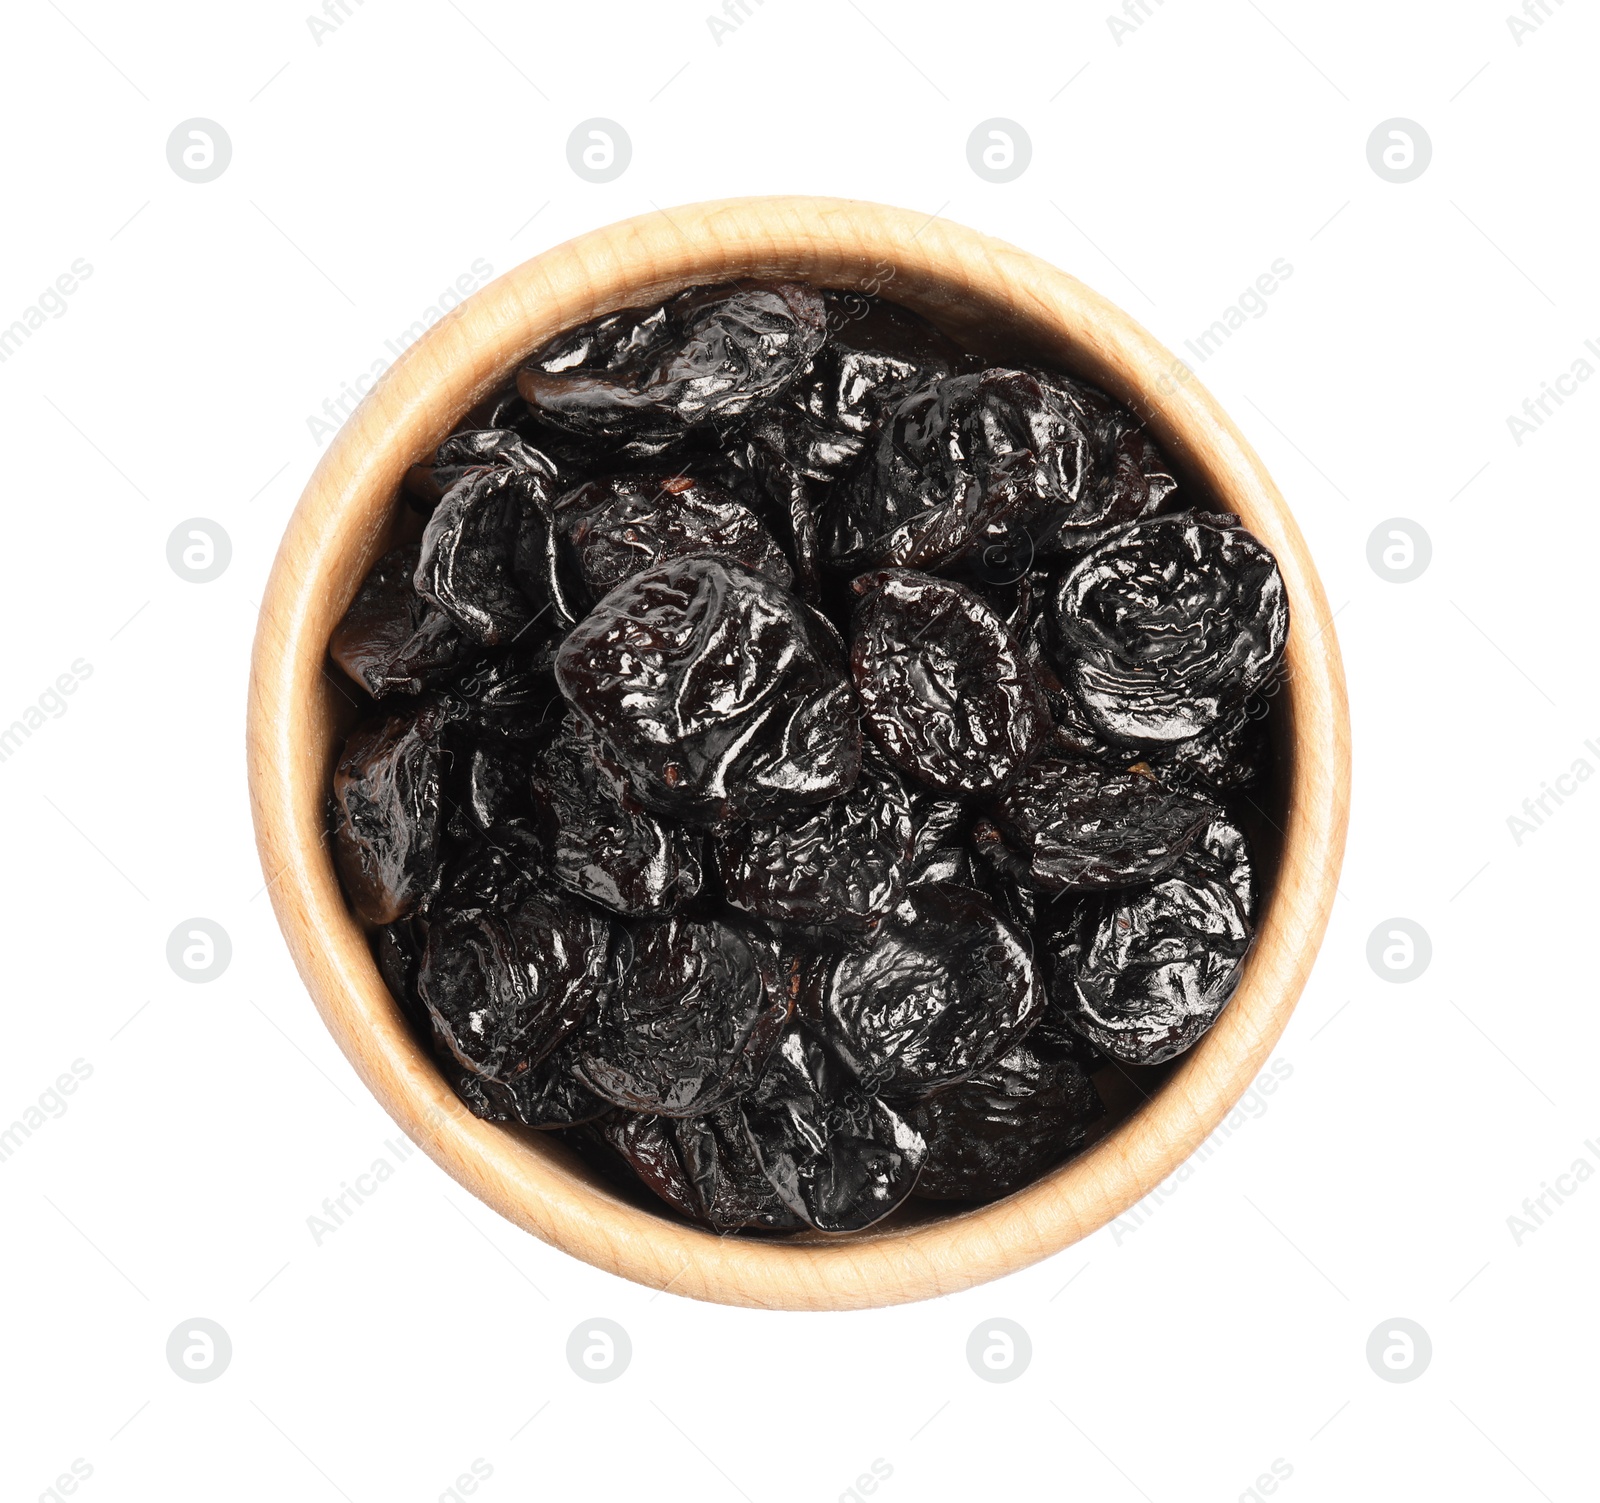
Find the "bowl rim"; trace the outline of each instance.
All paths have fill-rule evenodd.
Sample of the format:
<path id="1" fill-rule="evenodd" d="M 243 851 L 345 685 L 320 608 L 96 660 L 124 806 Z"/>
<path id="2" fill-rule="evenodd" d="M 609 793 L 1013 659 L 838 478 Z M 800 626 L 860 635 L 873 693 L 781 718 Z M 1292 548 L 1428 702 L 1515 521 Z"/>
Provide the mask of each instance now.
<path id="1" fill-rule="evenodd" d="M 262 599 L 252 659 L 246 733 L 250 796 L 262 871 L 289 951 L 330 1033 L 385 1110 L 454 1179 L 513 1223 L 593 1265 L 653 1288 L 726 1304 L 789 1310 L 872 1308 L 955 1292 L 1031 1265 L 1105 1225 L 1172 1174 L 1236 1106 L 1287 1024 L 1319 947 L 1336 893 L 1349 811 L 1349 715 L 1339 648 L 1318 574 L 1288 506 L 1247 440 L 1187 367 L 1120 309 L 1065 272 L 1014 246 L 937 216 L 855 200 L 784 196 L 721 200 L 661 210 L 582 234 L 508 271 L 443 316 L 385 372 L 331 442 L 289 520 Z M 881 291 L 977 342 L 1022 337 L 1139 412 L 1181 470 L 1206 484 L 1278 557 L 1291 607 L 1285 681 L 1286 812 L 1280 865 L 1238 991 L 1220 1019 L 1154 1096 L 1081 1155 L 1003 1200 L 926 1222 L 817 1243 L 725 1237 L 639 1209 L 537 1134 L 472 1118 L 408 1031 L 335 875 L 324 820 L 339 689 L 326 669 L 326 643 L 361 578 L 387 542 L 401 476 L 547 337 L 609 310 L 654 301 L 684 286 L 742 276 L 792 276 L 824 285 Z"/>

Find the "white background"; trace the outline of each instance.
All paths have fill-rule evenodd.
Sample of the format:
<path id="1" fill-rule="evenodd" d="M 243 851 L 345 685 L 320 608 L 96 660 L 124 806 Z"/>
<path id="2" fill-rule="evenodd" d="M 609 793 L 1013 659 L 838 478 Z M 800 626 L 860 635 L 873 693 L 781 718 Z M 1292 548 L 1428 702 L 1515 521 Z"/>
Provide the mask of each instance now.
<path id="1" fill-rule="evenodd" d="M 1506 819 L 1600 740 L 1594 669 L 1594 381 L 1518 446 L 1505 419 L 1600 339 L 1594 278 L 1595 14 L 1567 3 L 1517 44 L 1500 1 L 1167 0 L 1118 42 L 1094 3 L 934 7 L 911 0 L 767 0 L 717 45 L 702 0 L 550 8 L 484 0 L 362 4 L 318 45 L 301 5 L 18 0 L 6 7 L 6 229 L 0 249 L 0 327 L 81 257 L 93 272 L 0 368 L 5 544 L 0 726 L 82 659 L 93 672 L 1 768 L 7 974 L 0 1127 L 82 1059 L 92 1075 L 0 1167 L 0 1492 L 32 1501 L 78 1460 L 86 1499 L 440 1499 L 480 1459 L 480 1498 L 838 1499 L 880 1460 L 879 1498 L 1238 1499 L 1278 1460 L 1287 1500 L 1593 1498 L 1596 1179 L 1517 1239 L 1506 1219 L 1580 1156 L 1600 1167 L 1593 875 L 1600 786 L 1587 782 L 1518 844 Z M 262 581 L 318 447 L 307 421 L 479 257 L 499 272 L 578 232 L 663 205 L 789 190 L 860 196 L 941 214 L 1010 239 L 1088 280 L 1179 351 L 1279 257 L 1293 274 L 1201 372 L 1283 485 L 1323 573 L 1349 675 L 1357 757 L 1349 855 L 1322 957 L 1276 1056 L 1293 1074 L 1139 1229 L 1109 1228 L 1022 1274 L 940 1302 L 854 1315 L 762 1315 L 653 1295 L 554 1252 L 503 1223 L 417 1154 L 320 1247 L 306 1220 L 396 1136 L 323 1030 L 280 942 L 252 845 L 241 748 L 247 660 Z M 631 1333 L 632 1367 L 607 1386 L 580 1383 L 563 1357 L 569 1331 L 602 1315 Z M 234 1358 L 215 1383 L 180 1383 L 163 1355 L 170 1330 L 199 1315 L 227 1329 Z M 569 170 L 567 134 L 593 115 L 621 121 L 634 143 L 630 170 L 601 186 Z M 964 1357 L 970 1331 L 1003 1315 L 1031 1334 L 1033 1363 L 1015 1383 L 981 1383 Z M 164 958 L 173 926 L 198 914 L 226 928 L 234 958 L 219 980 L 187 985 Z M 229 170 L 198 186 L 168 168 L 167 135 L 193 115 L 220 121 L 234 144 Z M 998 186 L 968 168 L 967 135 L 989 116 L 1019 121 L 1034 143 L 1029 170 Z M 1367 136 L 1395 115 L 1421 122 L 1435 151 L 1425 175 L 1395 186 L 1368 167 Z M 1364 1356 L 1370 1331 L 1395 1316 L 1421 1323 L 1434 1356 L 1413 1383 L 1380 1382 Z M 196 586 L 167 565 L 167 535 L 191 516 L 220 523 L 234 551 L 221 579 Z M 1414 583 L 1388 583 L 1367 563 L 1368 534 L 1394 516 L 1426 529 L 1433 562 Z M 1368 934 L 1400 915 L 1432 936 L 1431 967 L 1406 986 L 1368 967 Z"/>

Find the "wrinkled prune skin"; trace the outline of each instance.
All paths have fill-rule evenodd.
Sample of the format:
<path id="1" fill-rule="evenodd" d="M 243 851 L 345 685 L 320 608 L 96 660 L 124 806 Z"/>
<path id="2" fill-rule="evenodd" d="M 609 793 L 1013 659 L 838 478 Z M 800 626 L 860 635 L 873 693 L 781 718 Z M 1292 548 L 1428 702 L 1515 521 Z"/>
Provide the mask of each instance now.
<path id="1" fill-rule="evenodd" d="M 729 446 L 715 472 L 744 505 L 766 523 L 772 535 L 778 538 L 793 563 L 794 587 L 809 604 L 819 603 L 822 581 L 816 507 L 809 484 L 794 464 L 779 451 L 764 425 L 755 438 Z"/>
<path id="2" fill-rule="evenodd" d="M 999 828 L 1023 855 L 1028 876 L 1040 889 L 1053 893 L 1122 887 L 1149 881 L 1171 869 L 1221 810 L 1209 802 L 1165 788 L 1148 772 L 1117 772 L 1081 761 L 1042 756 L 990 805 Z"/>
<path id="3" fill-rule="evenodd" d="M 543 422 L 582 436 L 618 439 L 646 448 L 669 443 L 703 423 L 725 424 L 775 400 L 791 385 L 824 342 L 825 314 L 820 294 L 804 284 L 776 283 L 691 290 L 676 297 L 657 313 L 635 310 L 574 332 L 538 354 L 518 373 L 518 390 Z"/>
<path id="4" fill-rule="evenodd" d="M 675 912 L 699 895 L 703 882 L 699 835 L 663 823 L 640 806 L 617 769 L 569 711 L 567 720 L 539 758 L 529 782 L 551 875 L 566 888 L 620 915 L 657 916 Z"/>
<path id="5" fill-rule="evenodd" d="M 694 1221 L 703 1219 L 700 1204 L 681 1156 L 672 1120 L 655 1115 L 614 1110 L 593 1124 L 601 1139 L 633 1172 L 637 1179 L 680 1215 Z"/>
<path id="6" fill-rule="evenodd" d="M 535 890 L 505 909 L 469 909 L 444 914 L 430 929 L 416 985 L 428 1009 L 442 1059 L 458 1081 L 458 1092 L 476 1112 L 518 1117 L 518 1080 L 539 1065 L 609 994 L 613 986 L 611 923 L 565 898 Z"/>
<path id="7" fill-rule="evenodd" d="M 897 1112 L 867 1091 L 826 1039 L 803 1021 L 794 1020 L 785 1031 L 758 1084 L 740 1104 L 745 1131 L 762 1170 L 788 1211 L 822 1233 L 859 1231 L 892 1212 L 912 1193 L 925 1153 L 925 1143 Z"/>
<path id="8" fill-rule="evenodd" d="M 1020 1188 L 1083 1147 L 1090 1125 L 1104 1113 L 1103 1105 L 1081 1062 L 1068 1050 L 1029 1038 L 961 1083 L 939 1092 L 906 1111 L 907 1119 L 926 1141 L 928 1153 L 915 1193 L 920 1200 L 990 1200 Z"/>
<path id="9" fill-rule="evenodd" d="M 424 530 L 414 584 L 420 596 L 443 610 L 474 640 L 490 648 L 510 643 L 535 620 L 536 608 L 518 581 L 518 556 L 543 551 L 529 536 L 546 529 L 529 496 L 523 475 L 508 467 L 470 469 L 440 501 Z"/>
<path id="10" fill-rule="evenodd" d="M 1036 1021 L 1046 1001 L 1028 945 L 977 892 L 934 883 L 909 886 L 903 903 L 884 923 L 870 949 L 842 956 L 820 1005 L 819 1025 L 867 1088 L 892 1102 L 912 1101 L 964 1079 L 1002 1053 Z"/>
<path id="11" fill-rule="evenodd" d="M 1231 885 L 1192 870 L 1167 876 L 1150 885 L 1085 899 L 1063 927 L 1050 937 L 1052 1012 L 1111 1059 L 1129 1065 L 1158 1065 L 1187 1050 L 1209 1029 L 1235 991 L 1251 937 L 1251 926 Z"/>
<path id="12" fill-rule="evenodd" d="M 425 939 L 415 919 L 405 918 L 380 927 L 372 936 L 374 956 L 386 985 L 413 1029 L 425 1040 L 431 1029 L 426 1009 L 416 991 L 416 980 Z"/>
<path id="13" fill-rule="evenodd" d="M 1251 713 L 1258 706 L 1251 700 L 1195 736 L 1150 749 L 1144 756 L 1153 770 L 1170 787 L 1214 797 L 1251 788 L 1263 780 L 1271 759 L 1271 748 L 1263 713 Z"/>
<path id="14" fill-rule="evenodd" d="M 461 675 L 439 698 L 459 725 L 478 733 L 517 740 L 535 738 L 552 719 L 558 718 L 564 707 L 552 673 L 545 667 L 526 666 L 514 657 L 480 660 Z"/>
<path id="15" fill-rule="evenodd" d="M 415 592 L 412 582 L 421 549 L 413 543 L 390 551 L 372 568 L 330 640 L 330 653 L 339 666 L 371 695 L 380 699 L 392 693 L 415 695 L 444 684 L 477 653 L 477 646 L 445 612 L 431 605 Z"/>
<path id="16" fill-rule="evenodd" d="M 1181 859 L 1176 868 L 1179 875 L 1199 876 L 1224 882 L 1234 893 L 1248 922 L 1254 924 L 1259 904 L 1258 883 L 1248 841 L 1242 829 L 1219 808 L 1197 840 Z"/>
<path id="17" fill-rule="evenodd" d="M 607 596 L 565 640 L 556 660 L 556 677 L 568 701 L 626 769 L 639 801 L 656 812 L 706 822 L 826 801 L 853 785 L 861 765 L 861 731 L 840 645 L 827 621 L 791 595 L 738 564 L 708 557 L 673 559 L 635 576 Z"/>
<path id="18" fill-rule="evenodd" d="M 626 580 L 663 560 L 697 554 L 715 555 L 737 562 L 786 589 L 793 585 L 795 575 L 781 549 L 759 519 L 717 486 L 682 475 L 624 474 L 584 483 L 556 501 L 555 525 L 574 554 L 590 596 L 597 601 Z"/>
<path id="19" fill-rule="evenodd" d="M 1017 643 L 991 608 L 969 590 L 954 582 L 906 570 L 886 570 L 860 577 L 852 585 L 858 596 L 852 623 L 851 665 L 867 728 L 894 764 L 923 782 L 953 795 L 969 795 L 1000 787 L 1018 774 L 1038 749 L 1050 726 L 1048 707 Z"/>
<path id="20" fill-rule="evenodd" d="M 1171 743 L 1202 733 L 1271 678 L 1280 666 L 1288 629 L 1288 607 L 1282 579 L 1273 556 L 1232 518 L 1192 512 L 1132 524 L 1085 555 L 1062 580 L 1053 602 L 1058 657 L 1064 678 L 1097 732 L 1121 742 Z"/>
<path id="21" fill-rule="evenodd" d="M 450 719 L 438 704 L 426 703 L 397 714 L 363 722 L 348 737 L 333 776 L 335 858 L 344 887 L 360 915 L 371 924 L 388 924 L 412 911 L 438 885 L 443 824 L 440 790 L 444 766 L 443 734 Z"/>
<path id="22" fill-rule="evenodd" d="M 769 920 L 865 931 L 898 902 L 913 859 L 913 837 L 910 796 L 896 773 L 879 757 L 868 751 L 855 787 L 827 802 L 777 819 L 723 825 L 712 835 L 725 897 L 736 907 Z"/>
<path id="23" fill-rule="evenodd" d="M 808 1224 L 786 1205 L 763 1170 L 746 1131 L 740 1103 L 735 1102 L 704 1117 L 672 1121 L 670 1128 L 700 1221 L 719 1233 L 747 1229 L 778 1232 L 801 1230 Z"/>
<path id="24" fill-rule="evenodd" d="M 490 1081 L 472 1072 L 458 1071 L 454 1083 L 458 1095 L 475 1115 L 489 1121 L 514 1121 L 538 1130 L 561 1130 L 591 1122 L 613 1109 L 610 1104 L 586 1089 L 575 1073 L 577 1055 L 570 1033 L 554 1050 L 530 1068 L 515 1073 L 506 1081 Z"/>
<path id="25" fill-rule="evenodd" d="M 557 477 L 557 467 L 550 457 L 534 447 L 513 429 L 493 427 L 454 433 L 440 445 L 431 464 L 411 466 L 404 477 L 403 489 L 412 507 L 428 517 L 443 498 L 471 469 L 486 466 L 504 466 L 522 473 L 542 499 Z"/>
<path id="26" fill-rule="evenodd" d="M 780 985 L 775 947 L 760 935 L 720 921 L 673 918 L 633 925 L 630 945 L 619 946 L 619 978 L 579 1042 L 581 1078 L 591 1090 L 616 1106 L 677 1118 L 704 1115 L 749 1090 L 789 1017 L 789 1002 Z"/>

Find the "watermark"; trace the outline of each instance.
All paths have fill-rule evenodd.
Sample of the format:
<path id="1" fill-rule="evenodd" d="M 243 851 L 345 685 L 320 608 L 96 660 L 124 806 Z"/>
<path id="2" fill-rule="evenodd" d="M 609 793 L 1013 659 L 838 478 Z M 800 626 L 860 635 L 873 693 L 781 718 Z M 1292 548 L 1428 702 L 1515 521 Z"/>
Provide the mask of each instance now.
<path id="1" fill-rule="evenodd" d="M 1392 983 L 1405 983 L 1415 980 L 1425 972 L 1431 961 L 1431 941 L 1425 929 L 1415 921 L 1402 917 L 1387 919 L 1375 927 L 1369 936 L 1366 949 L 1369 966 L 1379 978 Z"/>
<path id="2" fill-rule="evenodd" d="M 69 1106 L 68 1100 L 94 1072 L 92 1064 L 81 1057 L 72 1061 L 68 1071 L 64 1071 L 6 1126 L 0 1129 L 0 1164 L 8 1161 L 19 1151 L 22 1145 L 51 1121 L 65 1115 Z"/>
<path id="3" fill-rule="evenodd" d="M 306 22 L 309 32 L 316 46 L 321 47 L 326 37 L 334 35 L 354 14 L 351 0 L 324 0 L 321 17 L 314 15 L 307 15 Z M 356 8 L 362 6 L 366 0 L 352 0 Z"/>
<path id="4" fill-rule="evenodd" d="M 1367 160 L 1374 173 L 1386 181 L 1398 184 L 1409 183 L 1422 176 L 1431 162 L 1432 148 L 1430 135 L 1418 122 L 1402 117 L 1396 117 L 1379 123 L 1370 134 L 1366 146 Z"/>
<path id="5" fill-rule="evenodd" d="M 588 1383 L 608 1383 L 620 1378 L 631 1364 L 632 1346 L 628 1332 L 618 1323 L 606 1318 L 594 1318 L 579 1323 L 570 1333 L 565 1348 L 568 1365 L 579 1378 Z"/>
<path id="6" fill-rule="evenodd" d="M 1410 519 L 1396 517 L 1379 522 L 1367 539 L 1366 553 L 1369 566 L 1379 578 L 1391 583 L 1410 583 L 1419 577 L 1431 563 L 1431 538 L 1420 524 Z"/>
<path id="7" fill-rule="evenodd" d="M 379 1154 L 367 1168 L 354 1176 L 353 1181 L 341 1181 L 340 1193 L 324 1198 L 320 1208 L 321 1214 L 313 1213 L 306 1218 L 306 1224 L 315 1245 L 320 1247 L 326 1239 L 345 1226 L 358 1208 L 374 1195 L 384 1183 L 393 1178 L 399 1167 L 415 1154 L 416 1148 L 404 1138 L 399 1137 L 382 1142 L 389 1156 Z"/>
<path id="8" fill-rule="evenodd" d="M 1285 257 L 1278 257 L 1243 290 L 1234 303 L 1225 308 L 1213 322 L 1193 339 L 1185 339 L 1185 346 L 1203 363 L 1220 350 L 1233 334 L 1251 321 L 1264 317 L 1269 310 L 1267 299 L 1280 290 L 1282 284 L 1294 275 L 1294 267 Z"/>
<path id="9" fill-rule="evenodd" d="M 876 1492 L 881 1484 L 893 1476 L 893 1466 L 884 1458 L 876 1458 L 871 1462 L 869 1470 L 858 1475 L 853 1486 L 847 1488 L 838 1495 L 838 1503 L 859 1503 Z"/>
<path id="10" fill-rule="evenodd" d="M 573 128 L 567 140 L 566 153 L 569 165 L 576 175 L 590 183 L 607 183 L 619 178 L 630 164 L 632 152 L 631 139 L 625 128 L 617 122 L 603 117 L 595 117 L 581 122 Z"/>
<path id="11" fill-rule="evenodd" d="M 169 966 L 180 979 L 197 984 L 214 981 L 226 970 L 231 960 L 231 941 L 225 929 L 213 920 L 196 917 L 184 920 L 174 928 L 167 940 L 166 955 Z"/>
<path id="12" fill-rule="evenodd" d="M 231 560 L 231 539 L 221 524 L 206 518 L 190 518 L 178 524 L 169 535 L 166 546 L 166 555 L 169 566 L 178 577 L 190 583 L 211 583 L 225 572 Z"/>
<path id="13" fill-rule="evenodd" d="M 1002 117 L 994 117 L 981 122 L 973 128 L 966 145 L 967 158 L 972 171 L 981 178 L 994 183 L 1008 183 L 1021 176 L 1031 161 L 1032 149 L 1031 138 L 1025 128 L 1016 121 Z"/>
<path id="14" fill-rule="evenodd" d="M 1155 10 L 1164 4 L 1166 0 L 1123 0 L 1121 16 L 1108 15 L 1105 19 L 1112 38 L 1118 47 L 1122 46 L 1126 37 L 1134 34 L 1153 18 Z"/>
<path id="15" fill-rule="evenodd" d="M 1030 1335 L 1020 1324 L 1007 1318 L 993 1318 L 979 1323 L 970 1334 L 966 1344 L 967 1364 L 979 1378 L 989 1383 L 1007 1383 L 1021 1377 L 1031 1363 L 1032 1347 Z"/>
<path id="16" fill-rule="evenodd" d="M 437 1503 L 463 1503 L 464 1499 L 476 1493 L 483 1483 L 494 1475 L 494 1466 L 482 1456 L 472 1461 L 468 1470 L 458 1475 L 453 1484 L 438 1495 Z"/>
<path id="17" fill-rule="evenodd" d="M 1512 414 L 1507 416 L 1506 425 L 1515 447 L 1519 447 L 1539 430 L 1565 404 L 1566 400 L 1578 394 L 1582 383 L 1587 382 L 1595 373 L 1595 368 L 1586 357 L 1580 355 L 1571 362 L 1568 369 L 1558 374 L 1553 381 L 1541 381 L 1539 393 L 1523 398 L 1522 415 Z M 1585 340 L 1585 349 L 1600 360 L 1600 343 L 1590 338 Z"/>
<path id="18" fill-rule="evenodd" d="M 1525 1239 L 1544 1227 L 1566 1200 L 1576 1194 L 1583 1184 L 1596 1175 L 1595 1163 L 1600 1163 L 1600 1143 L 1588 1138 L 1581 1146 L 1594 1156 L 1594 1161 L 1583 1155 L 1577 1156 L 1566 1170 L 1555 1175 L 1553 1183 L 1541 1180 L 1541 1193 L 1523 1199 L 1520 1216 L 1514 1213 L 1506 1218 L 1506 1224 L 1516 1246 L 1521 1246 Z"/>
<path id="19" fill-rule="evenodd" d="M 212 1382 L 221 1377 L 230 1365 L 232 1356 L 231 1338 L 221 1324 L 207 1318 L 195 1317 L 181 1322 L 171 1331 L 166 1344 L 166 1356 L 169 1367 L 183 1381 L 196 1384 Z"/>
<path id="20" fill-rule="evenodd" d="M 1541 783 L 1541 792 L 1522 801 L 1522 816 L 1515 814 L 1507 816 L 1507 827 L 1515 845 L 1519 847 L 1528 836 L 1537 832 L 1565 801 L 1580 791 L 1581 785 L 1595 776 L 1595 764 L 1583 756 L 1576 757 L 1567 770 Z M 1600 763 L 1600 745 L 1591 739 L 1584 742 L 1584 747 Z"/>
<path id="21" fill-rule="evenodd" d="M 1382 1322 L 1371 1332 L 1366 1344 L 1366 1355 L 1369 1366 L 1378 1377 L 1389 1383 L 1409 1383 L 1421 1377 L 1431 1363 L 1432 1351 L 1431 1338 L 1420 1324 L 1407 1318 L 1397 1317 Z"/>
<path id="22" fill-rule="evenodd" d="M 459 308 L 469 295 L 492 278 L 495 269 L 487 259 L 479 257 L 449 285 L 445 287 L 411 324 L 383 342 L 389 355 L 377 357 L 351 380 L 341 382 L 339 393 L 324 399 L 320 415 L 308 415 L 305 420 L 311 440 L 320 448 L 337 432 L 340 426 L 397 358 L 445 316 Z"/>
<path id="23" fill-rule="evenodd" d="M 1245 1092 L 1232 1112 L 1199 1146 L 1191 1157 L 1170 1177 L 1156 1186 L 1142 1199 L 1113 1221 L 1111 1228 L 1114 1244 L 1119 1246 L 1130 1236 L 1148 1224 L 1156 1209 L 1165 1203 L 1209 1161 L 1225 1142 L 1249 1122 L 1265 1115 L 1270 1107 L 1269 1097 L 1293 1075 L 1293 1063 L 1281 1057 L 1273 1059 Z"/>
<path id="24" fill-rule="evenodd" d="M 1275 1494 L 1284 1482 L 1293 1476 L 1294 1468 L 1287 1459 L 1280 1457 L 1273 1460 L 1269 1470 L 1258 1475 L 1253 1486 L 1247 1488 L 1238 1495 L 1238 1503 L 1259 1503 Z"/>
<path id="25" fill-rule="evenodd" d="M 59 1474 L 52 1485 L 48 1486 L 38 1494 L 38 1503 L 63 1503 L 64 1499 L 76 1493 L 83 1482 L 94 1476 L 94 1466 L 86 1459 L 81 1457 L 73 1460 L 69 1471 Z"/>
<path id="26" fill-rule="evenodd" d="M 1506 16 L 1506 24 L 1518 48 L 1523 45 L 1525 38 L 1535 35 L 1554 14 L 1556 9 L 1564 5 L 1564 0 L 1523 0 L 1521 17 L 1514 14 Z"/>
<path id="27" fill-rule="evenodd" d="M 228 132 L 218 122 L 202 117 L 196 117 L 181 122 L 172 129 L 166 144 L 166 157 L 173 172 L 187 182 L 199 184 L 209 183 L 222 175 L 231 163 L 232 145 Z"/>
<path id="28" fill-rule="evenodd" d="M 36 296 L 9 325 L 0 329 L 0 364 L 9 359 L 49 320 L 59 320 L 70 310 L 67 301 L 94 272 L 93 265 L 80 256 Z"/>
<path id="29" fill-rule="evenodd" d="M 46 725 L 48 719 L 59 719 L 68 712 L 67 700 L 94 672 L 93 664 L 79 657 L 70 666 L 70 671 L 62 673 L 30 703 L 10 725 L 0 730 L 0 763 L 7 761 L 38 731 Z"/>
<path id="30" fill-rule="evenodd" d="M 758 9 L 764 4 L 764 0 L 723 0 L 722 16 L 710 15 L 706 17 L 706 24 L 717 47 L 722 46 L 725 37 L 735 34 L 753 15 L 752 5 Z"/>

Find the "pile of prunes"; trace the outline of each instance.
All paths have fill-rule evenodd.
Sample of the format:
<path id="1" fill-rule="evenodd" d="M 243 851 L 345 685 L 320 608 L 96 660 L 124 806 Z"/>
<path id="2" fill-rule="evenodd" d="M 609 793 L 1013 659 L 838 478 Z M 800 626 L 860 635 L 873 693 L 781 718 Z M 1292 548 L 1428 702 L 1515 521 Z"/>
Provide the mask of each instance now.
<path id="1" fill-rule="evenodd" d="M 378 560 L 331 639 L 331 657 L 362 691 L 363 709 L 333 772 L 331 822 L 338 868 L 393 993 L 468 1108 L 482 1118 L 557 1132 L 604 1171 L 640 1181 L 685 1218 L 720 1232 L 859 1231 L 908 1199 L 974 1203 L 1010 1193 L 1077 1152 L 1106 1124 L 1099 1082 L 1174 1059 L 1203 1036 L 1234 992 L 1252 937 L 1258 882 L 1242 820 L 1272 760 L 1267 728 L 1289 620 L 1276 561 L 1234 518 L 1203 509 L 1129 410 L 1059 370 L 985 365 L 915 314 L 881 299 L 784 282 L 705 286 L 587 323 L 549 342 L 403 481 L 415 536 Z"/>

